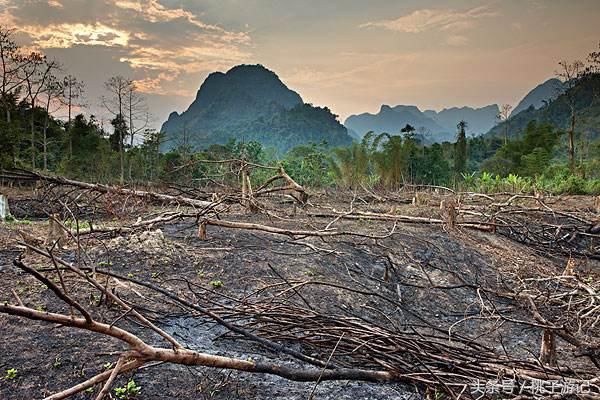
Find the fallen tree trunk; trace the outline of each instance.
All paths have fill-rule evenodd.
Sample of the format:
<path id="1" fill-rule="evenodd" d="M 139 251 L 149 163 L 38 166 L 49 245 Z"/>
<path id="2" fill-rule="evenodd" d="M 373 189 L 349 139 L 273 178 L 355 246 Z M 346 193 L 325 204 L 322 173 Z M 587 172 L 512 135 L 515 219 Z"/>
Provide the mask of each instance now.
<path id="1" fill-rule="evenodd" d="M 28 171 L 21 171 L 8 176 L 14 179 L 19 179 L 38 180 L 59 185 L 76 187 L 81 189 L 93 191 L 101 193 L 113 193 L 132 196 L 144 199 L 170 203 L 176 203 L 207 210 L 213 209 L 219 205 L 219 203 L 205 201 L 182 196 L 174 196 L 166 194 L 107 185 L 84 182 L 70 179 L 60 176 L 56 176 L 44 175 L 36 172 Z"/>

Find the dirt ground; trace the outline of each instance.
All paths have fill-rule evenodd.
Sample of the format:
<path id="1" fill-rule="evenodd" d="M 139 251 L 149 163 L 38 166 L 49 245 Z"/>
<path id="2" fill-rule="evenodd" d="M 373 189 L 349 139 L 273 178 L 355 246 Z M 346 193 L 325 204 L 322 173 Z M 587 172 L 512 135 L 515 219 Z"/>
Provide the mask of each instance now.
<path id="1" fill-rule="evenodd" d="M 484 282 L 493 288 L 504 274 L 518 272 L 525 275 L 540 273 L 561 274 L 569 255 L 541 251 L 496 233 L 465 229 L 450 230 L 439 224 L 397 224 L 394 234 L 378 240 L 353 236 L 295 239 L 263 232 L 207 226 L 208 240 L 199 240 L 194 220 L 185 220 L 118 237 L 107 235 L 82 239 L 87 252 L 83 262 L 182 292 L 184 279 L 198 286 L 195 300 L 202 304 L 219 299 L 248 296 L 256 290 L 285 279 L 291 281 L 311 279 L 346 285 L 359 284 L 370 289 L 399 299 L 401 308 L 377 298 L 323 286 L 310 287 L 301 293 L 306 301 L 323 312 L 335 313 L 341 310 L 381 324 L 392 322 L 401 328 L 425 322 L 444 330 L 455 329 L 494 349 L 527 358 L 538 352 L 541 330 L 527 326 L 477 318 L 479 301 L 474 291 L 466 287 L 449 290 L 432 287 L 431 280 L 440 286 L 460 286 L 455 274 L 474 284 Z M 0 399 L 38 399 L 70 387 L 98 373 L 116 362 L 122 343 L 96 334 L 0 314 Z M 204 368 L 194 368 L 162 364 L 153 365 L 119 378 L 113 387 L 121 387 L 132 377 L 141 389 L 139 399 L 307 399 L 316 384 L 291 382 L 278 377 Z M 114 287 L 119 296 L 139 306 L 139 310 L 189 348 L 213 354 L 260 360 L 276 360 L 295 365 L 288 356 L 274 353 L 235 335 L 204 317 L 191 315 L 176 304 L 127 282 L 122 282 Z M 0 302 L 15 303 L 13 289 L 26 304 L 40 310 L 68 313 L 68 309 L 47 288 L 11 264 L 16 257 L 22 257 L 28 265 L 41 269 L 52 267 L 47 260 L 25 251 L 17 245 L 19 229 L 43 238 L 49 223 L 13 193 L 20 221 L 0 224 Z M 257 223 L 299 230 L 322 229 L 332 220 L 305 215 L 312 210 L 348 211 L 352 197 L 323 193 L 312 198 L 313 208 L 295 211 L 289 203 L 272 205 L 280 218 L 259 214 L 247 214 L 238 207 L 227 215 L 228 220 Z M 341 381 L 320 383 L 315 392 L 314 399 L 421 399 L 412 386 L 395 384 L 379 384 Z M 404 201 L 383 203 L 355 201 L 354 208 L 366 211 L 439 218 L 439 199 L 416 207 Z M 112 322 L 122 314 L 118 310 L 99 303 L 97 295 L 83 280 L 68 275 L 67 288 L 102 321 Z M 349 220 L 341 219 L 334 224 L 338 230 L 385 236 L 395 225 L 389 221 Z M 553 198 L 553 207 L 593 214 L 589 197 Z M 117 325 L 130 330 L 152 344 L 159 344 L 161 339 L 125 316 Z M 577 259 L 577 273 L 599 277 L 600 262 L 592 259 Z M 73 242 L 57 254 L 66 261 L 76 261 L 77 248 Z M 573 358 L 572 349 L 559 340 L 558 358 Z M 74 399 L 94 399 L 98 389 L 76 395 Z M 16 376 L 8 378 L 6 370 L 17 369 Z M 126 222 L 107 219 L 105 225 Z M 580 368 L 593 368 L 581 359 Z M 522 317 L 519 310 L 514 309 L 514 317 Z"/>

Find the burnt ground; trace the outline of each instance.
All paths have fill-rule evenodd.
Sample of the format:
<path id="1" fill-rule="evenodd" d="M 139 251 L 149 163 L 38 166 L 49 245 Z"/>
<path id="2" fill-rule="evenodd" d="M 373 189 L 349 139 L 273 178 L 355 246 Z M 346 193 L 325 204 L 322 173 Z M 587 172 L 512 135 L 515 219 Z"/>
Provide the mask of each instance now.
<path id="1" fill-rule="evenodd" d="M 353 236 L 294 239 L 263 232 L 208 226 L 208 241 L 198 240 L 196 223 L 188 220 L 149 229 L 149 233 L 138 232 L 120 237 L 88 237 L 82 242 L 87 251 L 86 262 L 134 278 L 150 282 L 183 293 L 187 287 L 183 280 L 194 284 L 195 293 L 189 297 L 201 304 L 253 295 L 257 289 L 282 282 L 282 277 L 289 281 L 314 280 L 364 288 L 399 301 L 394 304 L 377 297 L 324 286 L 311 286 L 302 291 L 303 301 L 325 313 L 346 313 L 401 330 L 413 326 L 461 333 L 497 350 L 516 357 L 533 358 L 538 352 L 541 330 L 528 326 L 478 318 L 481 312 L 476 291 L 460 285 L 464 282 L 498 288 L 506 275 L 560 274 L 567 262 L 566 256 L 529 247 L 497 234 L 464 229 L 450 230 L 440 225 L 398 224 L 394 234 L 378 240 Z M 0 399 L 26 399 L 41 398 L 74 385 L 102 371 L 110 363 L 114 363 L 123 345 L 116 340 L 77 330 L 0 314 Z M 140 399 L 307 399 L 315 384 L 291 382 L 278 377 L 196 367 L 192 368 L 170 365 L 153 365 L 121 377 L 113 387 L 124 385 L 131 376 L 141 388 Z M 115 284 L 115 291 L 188 347 L 208 353 L 257 360 L 281 360 L 282 364 L 297 365 L 290 357 L 270 352 L 249 341 L 229 333 L 206 318 L 195 316 L 164 298 L 127 282 Z M 48 261 L 17 248 L 17 229 L 44 237 L 47 221 L 0 224 L 0 301 L 14 303 L 13 289 L 29 307 L 68 314 L 68 309 L 44 286 L 12 265 L 13 258 L 20 256 L 30 265 L 41 269 L 51 267 Z M 315 393 L 315 399 L 400 399 L 421 398 L 411 386 L 341 381 L 319 383 Z M 307 217 L 301 209 L 294 217 L 290 205 L 274 204 L 281 219 L 234 210 L 226 216 L 227 220 L 243 221 L 296 229 L 323 229 L 331 220 Z M 108 308 L 83 280 L 68 275 L 68 290 L 86 304 L 98 319 L 109 322 L 122 315 L 115 307 Z M 408 204 L 373 204 L 365 202 L 354 206 L 365 211 L 390 212 L 390 208 L 400 214 L 439 217 L 439 210 L 434 204 L 415 207 Z M 385 236 L 394 224 L 388 221 L 338 220 L 334 226 L 339 230 Z M 160 338 L 126 317 L 116 324 L 135 333 L 152 344 L 161 345 Z M 350 197 L 344 201 L 323 195 L 312 200 L 320 210 L 348 210 Z M 577 264 L 580 274 L 598 275 L 600 262 L 580 259 Z M 581 210 L 591 199 L 571 198 L 556 204 L 571 210 Z M 76 247 L 72 242 L 58 254 L 66 260 L 75 261 Z M 559 340 L 559 358 L 573 360 L 572 348 Z M 524 318 L 523 312 L 515 304 L 500 304 L 514 313 L 515 318 Z M 11 368 L 17 369 L 17 376 L 9 380 L 4 373 Z M 74 399 L 93 399 L 95 393 L 80 393 Z M 583 369 L 593 368 L 582 360 L 576 362 Z M 390 279 L 382 279 L 387 268 Z M 311 353 L 326 359 L 328 354 Z M 103 221 L 109 226 L 117 221 Z"/>

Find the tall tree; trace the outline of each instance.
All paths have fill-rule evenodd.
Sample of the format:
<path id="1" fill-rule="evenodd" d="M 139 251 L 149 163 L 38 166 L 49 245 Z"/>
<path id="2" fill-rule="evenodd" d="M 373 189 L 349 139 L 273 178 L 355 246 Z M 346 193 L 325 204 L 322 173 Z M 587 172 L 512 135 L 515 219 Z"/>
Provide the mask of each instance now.
<path id="1" fill-rule="evenodd" d="M 68 147 L 69 157 L 73 157 L 73 140 L 71 132 L 73 109 L 75 107 L 81 107 L 83 104 L 82 99 L 84 91 L 84 84 L 72 75 L 68 75 L 64 77 L 61 87 L 62 86 L 63 92 L 62 90 L 61 102 L 67 107 L 68 117 L 66 129 L 68 138 Z"/>
<path id="2" fill-rule="evenodd" d="M 504 144 L 507 144 L 508 140 L 509 128 L 511 109 L 512 111 L 512 106 L 509 104 L 503 104 L 500 109 L 498 114 L 497 115 L 497 119 L 500 123 L 504 123 Z"/>
<path id="3" fill-rule="evenodd" d="M 14 30 L 0 25 L 0 100 L 3 106 L 7 123 L 11 123 L 11 110 L 8 104 L 8 99 L 12 93 L 18 89 L 25 81 L 29 77 L 23 71 L 27 65 L 31 62 L 30 58 L 23 55 L 20 48 L 13 38 Z"/>
<path id="4" fill-rule="evenodd" d="M 48 146 L 49 142 L 48 135 L 48 131 L 51 115 L 59 109 L 62 105 L 60 100 L 64 89 L 60 80 L 56 76 L 52 75 L 47 79 L 43 90 L 44 102 L 44 119 L 42 129 L 42 143 L 43 165 L 44 172 L 48 170 Z"/>
<path id="5" fill-rule="evenodd" d="M 125 170 L 124 153 L 124 140 L 127 133 L 127 128 L 124 111 L 126 104 L 128 94 L 131 90 L 133 84 L 132 80 L 126 78 L 122 76 L 113 76 L 105 84 L 105 90 L 109 93 L 109 97 L 105 97 L 101 100 L 104 106 L 114 117 L 112 126 L 116 129 L 114 133 L 118 139 L 118 149 L 120 156 L 120 184 L 124 183 Z"/>
<path id="6" fill-rule="evenodd" d="M 416 131 L 416 130 L 412 125 L 408 124 L 407 124 L 401 129 L 401 133 L 404 133 L 405 138 L 407 139 L 411 139 L 413 138 Z"/>
<path id="7" fill-rule="evenodd" d="M 58 62 L 52 60 L 48 60 L 46 56 L 42 55 L 41 53 L 33 52 L 28 57 L 30 61 L 22 70 L 26 92 L 26 98 L 31 108 L 30 119 L 31 151 L 31 168 L 36 169 L 36 147 L 37 143 L 36 138 L 35 121 L 35 117 L 38 98 L 45 89 L 47 81 L 49 80 L 55 70 L 59 68 Z"/>
<path id="8" fill-rule="evenodd" d="M 467 146 L 466 133 L 467 123 L 464 121 L 460 121 L 457 125 L 458 132 L 457 135 L 457 140 L 455 144 L 455 170 L 457 177 L 466 172 L 467 160 Z"/>
<path id="9" fill-rule="evenodd" d="M 20 98 L 20 88 L 28 77 L 24 72 L 27 65 L 31 62 L 30 58 L 23 55 L 20 48 L 13 38 L 14 30 L 4 26 L 0 25 L 0 102 L 1 112 L 4 117 L 6 124 L 3 128 L 2 139 L 2 146 L 4 150 L 9 150 L 13 166 L 16 166 L 20 139 L 18 130 L 13 129 L 12 120 L 12 112 L 15 108 Z M 2 158 L 6 160 L 7 156 Z"/>
<path id="10" fill-rule="evenodd" d="M 127 90 L 127 106 L 129 125 L 130 147 L 133 147 L 136 135 L 140 136 L 148 127 L 150 120 L 150 116 L 145 99 L 141 94 L 133 81 Z"/>
<path id="11" fill-rule="evenodd" d="M 570 110 L 570 120 L 568 132 L 568 146 L 569 168 L 571 173 L 575 173 L 575 140 L 576 118 L 577 111 L 576 108 L 576 96 L 577 82 L 580 79 L 584 69 L 584 64 L 580 61 L 577 60 L 572 62 L 562 61 L 559 62 L 559 70 L 556 75 L 564 82 L 565 90 L 564 88 L 565 97 Z"/>

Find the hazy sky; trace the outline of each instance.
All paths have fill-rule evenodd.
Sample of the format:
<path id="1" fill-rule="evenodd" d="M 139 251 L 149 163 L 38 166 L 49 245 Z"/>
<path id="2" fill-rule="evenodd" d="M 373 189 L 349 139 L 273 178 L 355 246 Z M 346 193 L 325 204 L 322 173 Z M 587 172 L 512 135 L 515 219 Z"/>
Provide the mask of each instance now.
<path id="1" fill-rule="evenodd" d="M 481 106 L 493 103 L 516 103 L 529 89 L 553 75 L 559 59 L 583 59 L 591 51 L 597 49 L 600 38 L 600 0 L 466 0 L 444 1 L 422 0 L 40 0 L 0 0 L 0 23 L 18 28 L 17 39 L 22 45 L 39 49 L 62 62 L 68 71 L 86 82 L 88 103 L 95 108 L 102 93 L 103 83 L 110 76 L 120 74 L 135 79 L 147 97 L 158 127 L 172 110 L 183 111 L 191 102 L 206 75 L 214 70 L 224 71 L 240 63 L 259 63 L 276 72 L 287 85 L 298 92 L 306 102 L 329 107 L 344 120 L 349 114 L 377 111 L 381 104 L 414 104 L 423 109 L 466 105 Z"/>

